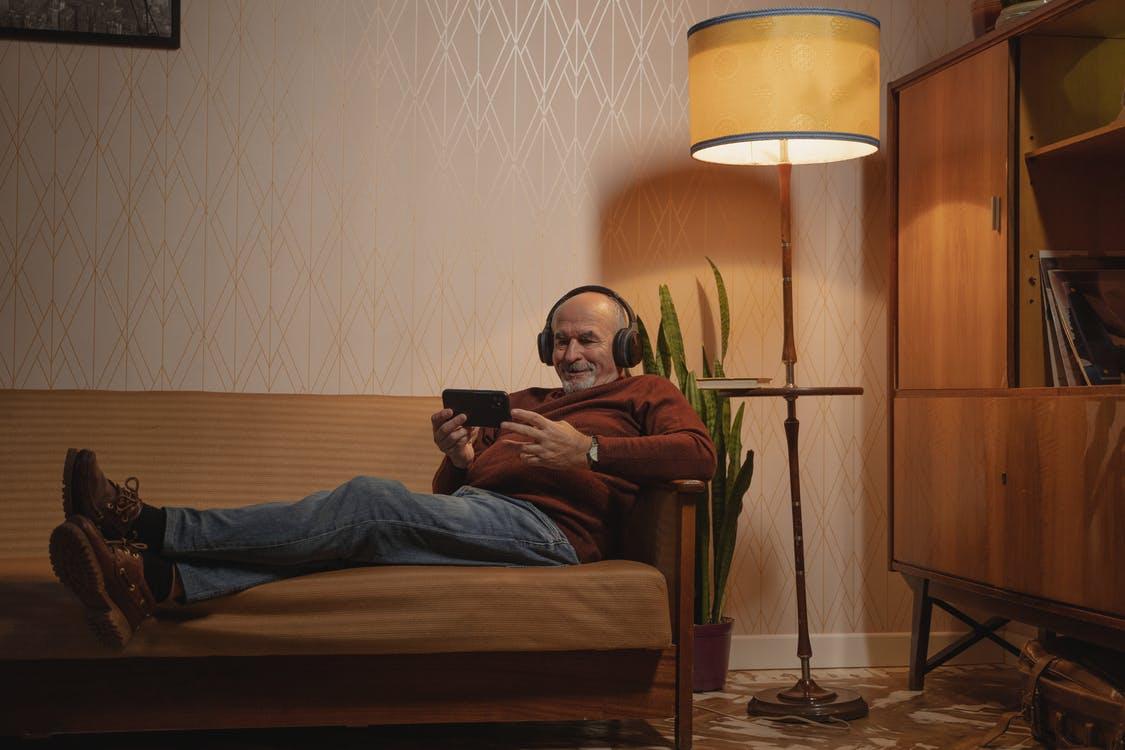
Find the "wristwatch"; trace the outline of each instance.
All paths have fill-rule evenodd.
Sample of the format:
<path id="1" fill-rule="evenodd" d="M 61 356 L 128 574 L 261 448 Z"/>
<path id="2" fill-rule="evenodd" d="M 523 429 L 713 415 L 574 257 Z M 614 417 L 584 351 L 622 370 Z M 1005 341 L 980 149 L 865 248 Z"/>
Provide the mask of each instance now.
<path id="1" fill-rule="evenodd" d="M 591 469 L 594 467 L 598 460 L 598 441 L 596 436 L 591 436 L 591 445 L 586 453 L 586 457 L 588 465 Z"/>

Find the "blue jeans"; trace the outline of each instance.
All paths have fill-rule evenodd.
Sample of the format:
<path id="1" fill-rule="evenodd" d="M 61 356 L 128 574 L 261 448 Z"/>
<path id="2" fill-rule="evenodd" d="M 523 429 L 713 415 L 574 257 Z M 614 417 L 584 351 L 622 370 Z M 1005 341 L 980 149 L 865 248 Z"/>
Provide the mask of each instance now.
<path id="1" fill-rule="evenodd" d="M 163 555 L 175 562 L 188 602 L 213 598 L 291 576 L 363 565 L 405 564 L 483 566 L 532 566 L 577 564 L 577 554 L 557 525 L 531 503 L 465 485 L 449 496 L 410 492 L 400 482 L 360 476 L 328 492 L 318 492 L 294 503 L 273 502 L 230 509 L 200 510 L 168 507 Z"/>

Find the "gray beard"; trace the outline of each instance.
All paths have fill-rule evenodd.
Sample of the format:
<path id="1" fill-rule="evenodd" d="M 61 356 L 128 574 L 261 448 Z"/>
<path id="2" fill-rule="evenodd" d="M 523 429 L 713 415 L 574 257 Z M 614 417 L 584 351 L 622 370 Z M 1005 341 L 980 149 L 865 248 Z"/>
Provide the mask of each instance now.
<path id="1" fill-rule="evenodd" d="M 592 371 L 586 371 L 580 379 L 576 380 L 567 380 L 562 383 L 564 392 L 568 394 L 591 388 L 595 385 L 595 373 Z"/>

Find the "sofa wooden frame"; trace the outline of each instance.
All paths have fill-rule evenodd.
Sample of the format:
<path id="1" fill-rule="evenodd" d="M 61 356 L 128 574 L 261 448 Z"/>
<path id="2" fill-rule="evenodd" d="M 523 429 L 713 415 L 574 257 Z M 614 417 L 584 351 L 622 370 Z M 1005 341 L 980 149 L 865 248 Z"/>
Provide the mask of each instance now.
<path id="1" fill-rule="evenodd" d="M 58 659 L 0 659 L 1 734 L 44 737 L 56 733 L 391 724 L 550 721 L 675 717 L 675 747 L 688 750 L 692 741 L 692 619 L 696 503 L 705 497 L 706 485 L 696 480 L 646 486 L 629 523 L 625 556 L 657 567 L 667 579 L 673 643 L 662 650 L 591 650 L 560 652 L 373 655 Z M 153 412 L 210 410 L 249 403 L 255 414 L 292 413 L 295 398 L 319 415 L 315 399 L 335 399 L 325 407 L 351 409 L 365 400 L 396 397 L 243 396 L 232 394 L 174 394 L 0 391 L 0 414 L 6 422 L 0 442 L 0 472 L 8 476 L 26 462 L 60 465 L 59 442 L 85 436 L 68 414 L 96 415 L 100 408 L 124 408 L 142 422 Z M 3 511 L 30 489 L 19 483 L 0 491 L 0 521 Z M 211 442 L 224 426 L 209 424 L 198 439 Z M 245 430 L 245 415 L 230 417 Z"/>

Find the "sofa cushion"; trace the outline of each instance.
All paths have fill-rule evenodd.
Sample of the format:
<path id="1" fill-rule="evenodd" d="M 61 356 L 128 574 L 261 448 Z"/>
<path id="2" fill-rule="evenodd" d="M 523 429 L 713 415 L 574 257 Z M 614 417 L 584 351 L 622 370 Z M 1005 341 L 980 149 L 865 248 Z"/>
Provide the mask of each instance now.
<path id="1" fill-rule="evenodd" d="M 653 567 L 632 561 L 613 560 L 578 566 L 533 568 L 409 566 L 363 567 L 305 576 L 268 584 L 228 597 L 183 607 L 171 606 L 145 625 L 121 654 L 101 647 L 85 627 L 81 605 L 55 580 L 46 557 L 0 559 L 0 659 L 215 656 L 234 655 L 381 654 L 636 649 L 662 649 L 672 644 L 665 578 Z"/>

